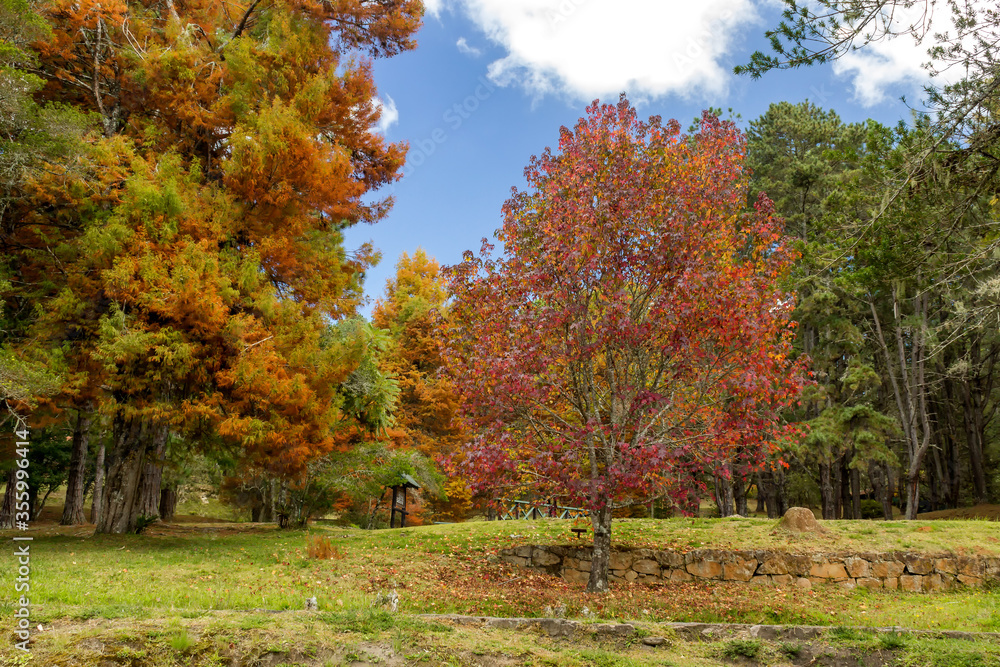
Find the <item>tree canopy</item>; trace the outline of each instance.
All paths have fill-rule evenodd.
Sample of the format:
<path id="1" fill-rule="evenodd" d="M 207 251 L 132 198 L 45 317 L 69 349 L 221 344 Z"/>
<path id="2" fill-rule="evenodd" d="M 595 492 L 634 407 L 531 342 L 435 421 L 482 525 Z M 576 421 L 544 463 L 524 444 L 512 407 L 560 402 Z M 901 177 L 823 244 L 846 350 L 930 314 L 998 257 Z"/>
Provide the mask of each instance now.
<path id="1" fill-rule="evenodd" d="M 341 232 L 350 225 L 381 220 L 392 201 L 370 195 L 399 176 L 406 149 L 373 131 L 380 115 L 369 58 L 390 56 L 413 47 L 423 8 L 417 0 L 322 2 L 310 0 L 241 3 L 50 2 L 33 12 L 17 0 L 6 0 L 1 18 L 18 38 L 5 48 L 3 77 L 20 79 L 37 92 L 18 103 L 43 120 L 37 128 L 9 129 L 10 139 L 33 156 L 10 177 L 0 212 L 0 240 L 11 285 L 6 302 L 11 313 L 25 313 L 19 334 L 7 342 L 64 375 L 65 383 L 53 406 L 102 411 L 112 423 L 114 445 L 109 457 L 105 509 L 97 528 L 108 533 L 135 529 L 142 514 L 156 511 L 140 501 L 146 477 L 157 484 L 167 433 L 209 434 L 240 446 L 278 475 L 295 476 L 312 458 L 334 449 L 343 403 L 338 387 L 355 371 L 337 342 L 325 336 L 329 320 L 352 316 L 361 299 L 361 273 L 378 256 L 370 246 L 348 253 Z M 71 153 L 54 139 L 43 141 L 46 150 L 31 150 L 28 139 L 41 135 L 77 140 Z"/>
<path id="2" fill-rule="evenodd" d="M 562 127 L 558 149 L 534 158 L 524 172 L 530 189 L 515 192 L 504 207 L 505 222 L 497 234 L 505 255 L 496 259 L 487 240 L 479 257 L 467 252 L 463 263 L 449 269 L 454 302 L 448 364 L 476 436 L 463 471 L 493 493 L 515 494 L 528 489 L 542 498 L 557 496 L 591 510 L 596 543 L 589 590 L 606 590 L 612 508 L 680 491 L 689 474 L 738 449 L 757 459 L 788 432 L 779 411 L 797 396 L 802 384 L 800 369 L 789 360 L 792 329 L 788 317 L 794 298 L 777 287 L 795 257 L 765 196 L 747 211 L 743 137 L 734 125 L 707 114 L 696 133 L 682 136 L 678 122 L 641 121 L 624 96 L 616 106 L 594 103 L 573 130 Z"/>

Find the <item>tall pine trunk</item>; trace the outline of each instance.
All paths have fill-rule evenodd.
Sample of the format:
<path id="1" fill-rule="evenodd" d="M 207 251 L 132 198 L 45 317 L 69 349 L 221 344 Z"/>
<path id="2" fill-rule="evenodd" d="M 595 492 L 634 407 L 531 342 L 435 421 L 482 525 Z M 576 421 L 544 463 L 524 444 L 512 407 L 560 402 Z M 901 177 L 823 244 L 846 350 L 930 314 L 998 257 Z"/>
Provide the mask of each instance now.
<path id="1" fill-rule="evenodd" d="M 927 358 L 928 330 L 928 295 L 919 293 L 912 298 L 913 317 L 909 322 L 901 312 L 903 305 L 900 299 L 898 286 L 892 286 L 895 350 L 889 347 L 874 300 L 869 301 L 878 343 L 883 355 L 906 445 L 907 461 L 905 476 L 906 520 L 916 519 L 919 505 L 920 483 L 920 472 L 926 454 L 930 446 L 932 433 L 927 402 L 927 388 L 925 370 Z M 908 341 L 904 335 L 904 329 L 909 332 Z"/>
<path id="2" fill-rule="evenodd" d="M 883 514 L 883 518 L 888 521 L 893 519 L 893 514 L 891 501 L 892 491 L 891 479 L 886 465 L 875 461 L 869 461 L 868 470 L 870 483 L 871 483 L 874 496 L 879 499 L 882 506 Z"/>
<path id="3" fill-rule="evenodd" d="M 103 501 L 104 483 L 106 474 L 105 463 L 106 446 L 103 437 L 95 461 L 95 475 L 91 511 L 91 523 L 98 524 L 100 520 Z"/>
<path id="4" fill-rule="evenodd" d="M 961 487 L 961 462 L 958 431 L 954 414 L 955 408 L 954 391 L 953 387 L 956 383 L 952 380 L 946 378 L 942 383 L 944 394 L 934 401 L 934 411 L 939 431 L 939 435 L 944 451 L 942 455 L 946 477 L 943 481 L 945 502 L 948 508 L 954 509 L 959 506 Z M 940 375 L 944 375 L 944 364 L 940 364 L 938 371 Z"/>
<path id="5" fill-rule="evenodd" d="M 974 485 L 975 503 L 980 504 L 989 502 L 986 482 L 982 433 L 982 413 L 981 398 L 975 395 L 970 386 L 971 382 L 967 380 L 962 383 L 963 413 L 966 438 L 969 454 L 969 460 L 970 474 Z"/>
<path id="6" fill-rule="evenodd" d="M 862 518 L 861 513 L 861 486 L 860 469 L 853 465 L 850 470 L 850 480 L 851 498 L 852 518 L 857 520 Z M 851 457 L 853 459 L 856 453 L 852 446 Z"/>
<path id="7" fill-rule="evenodd" d="M 72 438 L 72 447 L 65 502 L 60 525 L 77 525 L 86 523 L 84 507 L 85 497 L 85 482 L 87 458 L 89 443 L 89 433 L 92 417 L 88 410 L 81 410 L 77 412 Z"/>
<path id="8" fill-rule="evenodd" d="M 949 464 L 950 473 L 948 483 L 948 494 L 949 504 L 952 509 L 958 508 L 960 500 L 961 488 L 961 468 L 959 447 L 956 440 L 952 438 L 950 441 L 949 455 L 950 465 Z"/>
<path id="9" fill-rule="evenodd" d="M 850 471 L 848 467 L 849 458 L 849 454 L 845 453 L 840 459 L 837 478 L 840 492 L 837 498 L 837 505 L 836 514 L 838 519 L 851 519 L 851 505 L 850 482 Z"/>
<path id="10" fill-rule="evenodd" d="M 820 486 L 822 510 L 823 520 L 832 520 L 836 518 L 836 501 L 834 495 L 834 489 L 831 469 L 832 465 L 829 463 L 819 463 L 820 479 Z"/>

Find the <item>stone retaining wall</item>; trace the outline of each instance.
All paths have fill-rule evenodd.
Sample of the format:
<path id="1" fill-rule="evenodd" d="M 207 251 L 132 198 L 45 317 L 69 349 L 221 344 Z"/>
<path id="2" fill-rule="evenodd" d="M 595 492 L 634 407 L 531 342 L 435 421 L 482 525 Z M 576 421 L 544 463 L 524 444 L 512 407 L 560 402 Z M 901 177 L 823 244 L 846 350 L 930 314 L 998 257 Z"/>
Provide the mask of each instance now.
<path id="1" fill-rule="evenodd" d="M 980 586 L 986 581 L 1000 579 L 1000 557 L 914 554 L 906 552 L 841 554 L 800 554 L 762 550 L 733 551 L 702 549 L 685 552 L 670 550 L 635 549 L 611 552 L 609 577 L 610 581 L 680 582 L 698 580 L 720 580 L 762 585 L 792 585 L 808 588 L 815 584 L 832 583 L 851 588 L 856 586 L 914 591 L 937 591 L 959 586 Z M 591 548 L 567 546 L 524 546 L 500 551 L 502 561 L 547 572 L 575 583 L 586 583 L 591 567 Z"/>

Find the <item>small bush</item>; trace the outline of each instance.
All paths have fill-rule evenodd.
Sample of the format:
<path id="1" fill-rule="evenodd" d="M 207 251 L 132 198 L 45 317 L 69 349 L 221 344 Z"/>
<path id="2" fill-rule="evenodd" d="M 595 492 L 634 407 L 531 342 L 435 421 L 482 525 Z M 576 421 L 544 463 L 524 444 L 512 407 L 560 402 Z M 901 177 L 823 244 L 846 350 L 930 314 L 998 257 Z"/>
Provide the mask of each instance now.
<path id="1" fill-rule="evenodd" d="M 865 499 L 860 502 L 861 519 L 882 519 L 884 516 L 882 505 L 878 500 L 872 499 Z"/>
<path id="2" fill-rule="evenodd" d="M 763 648 L 761 641 L 754 639 L 747 639 L 745 640 L 735 639 L 729 641 L 723 646 L 722 651 L 723 656 L 730 659 L 741 658 L 756 659 L 761 655 Z"/>
<path id="3" fill-rule="evenodd" d="M 308 546 L 308 558 L 313 559 L 320 560 L 339 559 L 343 558 L 343 554 L 332 544 L 330 538 L 321 536 L 309 537 Z"/>

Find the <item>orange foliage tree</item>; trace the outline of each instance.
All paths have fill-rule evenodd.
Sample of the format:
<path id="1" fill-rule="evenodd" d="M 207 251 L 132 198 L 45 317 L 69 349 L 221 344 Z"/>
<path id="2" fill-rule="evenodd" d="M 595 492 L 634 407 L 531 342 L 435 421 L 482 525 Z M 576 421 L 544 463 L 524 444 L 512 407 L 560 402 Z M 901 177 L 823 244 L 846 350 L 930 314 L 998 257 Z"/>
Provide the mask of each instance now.
<path id="1" fill-rule="evenodd" d="M 358 222 L 377 223 L 392 202 L 367 196 L 399 176 L 406 146 L 386 143 L 373 129 L 380 117 L 369 58 L 390 56 L 411 48 L 423 11 L 419 0 L 289 0 L 224 3 L 206 1 L 52 0 L 39 10 L 51 33 L 31 45 L 31 71 L 44 82 L 37 98 L 92 114 L 96 126 L 80 164 L 46 170 L 32 178 L 16 211 L 5 212 L 2 242 L 9 270 L 25 288 L 10 299 L 29 299 L 38 306 L 29 337 L 38 356 L 62 361 L 75 356 L 72 393 L 95 398 L 113 427 L 98 532 L 134 531 L 156 512 L 164 447 L 168 431 L 235 441 L 276 475 L 296 476 L 311 459 L 335 449 L 334 429 L 344 421 L 336 388 L 353 370 L 335 343 L 324 338 L 328 320 L 352 315 L 361 297 L 360 274 L 376 257 L 370 246 L 349 254 L 343 247 L 342 230 Z"/>
<path id="2" fill-rule="evenodd" d="M 418 248 L 412 256 L 404 252 L 397 263 L 395 277 L 387 280 L 384 297 L 378 301 L 373 311 L 373 324 L 389 331 L 394 343 L 393 353 L 385 362 L 386 371 L 397 379 L 401 391 L 395 413 L 396 427 L 392 432 L 396 445 L 414 449 L 443 466 L 461 455 L 459 446 L 465 435 L 457 416 L 459 403 L 453 382 L 441 373 L 443 362 L 441 352 L 446 334 L 446 317 L 447 282 L 437 261 Z M 430 499 L 431 507 L 441 519 L 462 520 L 472 507 L 472 494 L 466 481 L 461 475 L 453 475 L 443 484 L 446 498 Z"/>

